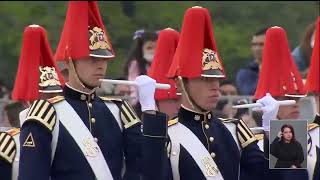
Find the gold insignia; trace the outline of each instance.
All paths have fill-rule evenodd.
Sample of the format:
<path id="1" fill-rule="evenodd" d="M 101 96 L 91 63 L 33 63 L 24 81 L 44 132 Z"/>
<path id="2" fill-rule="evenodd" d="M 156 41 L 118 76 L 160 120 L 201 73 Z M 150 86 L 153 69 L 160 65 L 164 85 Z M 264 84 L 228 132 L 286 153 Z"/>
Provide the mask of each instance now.
<path id="1" fill-rule="evenodd" d="M 319 127 L 319 125 L 315 123 L 309 123 L 308 126 L 308 131 L 310 131 L 318 127 Z"/>
<path id="2" fill-rule="evenodd" d="M 244 148 L 251 143 L 255 141 L 256 141 L 256 139 L 252 132 L 251 131 L 244 122 L 244 121 L 240 119 L 237 124 L 237 128 L 236 126 L 237 132 L 237 136 L 239 140 L 240 144 L 241 142 L 241 147 Z"/>
<path id="3" fill-rule="evenodd" d="M 257 140 L 263 140 L 264 136 L 264 134 L 256 134 L 254 135 Z"/>
<path id="4" fill-rule="evenodd" d="M 50 102 L 52 104 L 57 103 L 65 99 L 64 96 L 57 96 L 53 97 L 49 99 L 48 98 L 48 102 Z"/>
<path id="5" fill-rule="evenodd" d="M 92 157 L 96 157 L 97 155 L 100 151 L 99 147 L 95 141 L 93 139 L 89 138 L 88 139 L 84 139 L 83 142 L 83 144 L 85 148 L 85 155 L 88 156 Z"/>
<path id="6" fill-rule="evenodd" d="M 23 145 L 23 147 L 35 147 L 35 143 L 31 132 L 30 132 L 25 141 Z"/>
<path id="7" fill-rule="evenodd" d="M 25 122 L 29 121 L 33 121 L 38 122 L 43 125 L 51 131 L 52 131 L 56 122 L 56 113 L 54 108 L 48 101 L 44 100 L 36 100 L 32 105 L 30 108 Z"/>
<path id="8" fill-rule="evenodd" d="M 170 126 L 174 125 L 178 123 L 178 118 L 173 119 L 168 121 L 168 126 Z"/>
<path id="9" fill-rule="evenodd" d="M 103 49 L 107 49 L 109 50 L 111 49 L 110 46 L 109 42 L 108 42 L 106 37 L 105 34 L 101 28 L 95 27 L 94 28 L 89 30 L 90 34 L 90 38 L 89 39 L 90 43 L 89 48 L 91 50 Z"/>
<path id="10" fill-rule="evenodd" d="M 138 117 L 130 104 L 125 100 L 124 99 L 120 109 L 121 120 L 123 121 L 124 125 L 124 126 L 126 129 L 130 127 L 139 122 L 140 122 L 140 121 L 139 117 Z"/>
<path id="11" fill-rule="evenodd" d="M 45 66 L 47 67 L 39 67 L 40 73 L 40 77 L 39 86 L 42 87 L 57 86 L 61 86 L 61 84 L 58 78 L 58 76 L 54 67 L 49 67 Z"/>
<path id="12" fill-rule="evenodd" d="M 204 157 L 203 157 L 201 161 L 205 168 L 205 176 L 208 177 L 216 176 L 217 175 L 219 171 L 217 166 L 215 165 L 217 164 L 212 163 L 211 158 L 210 156 L 206 156 Z"/>
<path id="13" fill-rule="evenodd" d="M 195 115 L 194 118 L 194 120 L 199 121 L 201 117 L 199 116 L 201 115 Z"/>
<path id="14" fill-rule="evenodd" d="M 202 63 L 202 69 L 203 71 L 212 69 L 213 70 L 221 70 L 223 69 L 219 59 L 217 55 L 217 53 L 210 49 L 206 48 L 203 50 Z"/>
<path id="15" fill-rule="evenodd" d="M 12 136 L 5 132 L 0 132 L 0 157 L 1 157 L 9 162 L 10 164 L 13 163 L 14 157 L 15 159 L 16 151 L 16 145 L 14 140 Z"/>
<path id="16" fill-rule="evenodd" d="M 122 99 L 118 98 L 107 97 L 103 96 L 105 97 L 98 96 L 104 101 L 120 101 L 121 103 Z"/>

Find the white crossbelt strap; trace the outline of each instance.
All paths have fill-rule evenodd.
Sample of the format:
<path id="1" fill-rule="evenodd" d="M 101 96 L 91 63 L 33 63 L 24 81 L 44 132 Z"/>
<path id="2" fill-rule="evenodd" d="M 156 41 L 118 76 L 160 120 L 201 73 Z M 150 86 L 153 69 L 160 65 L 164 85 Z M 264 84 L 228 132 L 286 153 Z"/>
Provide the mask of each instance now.
<path id="1" fill-rule="evenodd" d="M 170 159 L 172 170 L 174 180 L 180 180 L 179 167 L 180 144 L 182 145 L 192 157 L 195 161 L 206 178 L 208 180 L 224 180 L 216 164 L 212 158 L 207 150 L 197 137 L 186 127 L 182 123 L 178 123 L 168 128 L 168 133 L 170 137 L 172 148 Z"/>
<path id="2" fill-rule="evenodd" d="M 307 140 L 311 140 L 310 145 L 308 142 L 308 146 L 312 146 L 307 149 L 311 148 L 309 154 L 308 152 L 307 161 L 307 168 L 309 176 L 309 180 L 312 180 L 315 171 L 315 167 L 317 159 L 316 147 L 320 148 L 319 141 L 320 141 L 319 136 L 320 132 L 320 128 L 319 127 L 310 131 L 309 132 L 308 138 L 310 138 L 312 138 Z M 309 136 L 310 134 L 310 137 Z"/>
<path id="3" fill-rule="evenodd" d="M 105 104 L 109 109 L 113 115 L 117 122 L 121 130 L 122 131 L 123 131 L 123 127 L 120 117 L 120 111 L 118 107 L 115 103 L 111 102 L 105 102 Z"/>
<path id="4" fill-rule="evenodd" d="M 27 108 L 25 109 L 19 113 L 20 126 L 21 128 L 27 116 L 27 114 L 29 110 L 29 108 Z"/>
<path id="5" fill-rule="evenodd" d="M 84 124 L 81 119 L 72 107 L 65 100 L 55 104 L 54 105 L 57 114 L 57 118 L 64 126 L 73 138 L 83 153 L 93 171 L 95 175 L 97 180 L 113 180 L 113 178 L 109 168 L 99 146 L 94 140 L 92 135 Z"/>
<path id="6" fill-rule="evenodd" d="M 20 140 L 19 142 L 20 133 L 19 133 L 15 135 L 14 134 L 13 138 L 15 142 L 16 146 L 16 155 L 12 165 L 12 180 L 16 180 L 18 179 L 19 167 L 20 151 L 20 142 L 19 144 Z"/>

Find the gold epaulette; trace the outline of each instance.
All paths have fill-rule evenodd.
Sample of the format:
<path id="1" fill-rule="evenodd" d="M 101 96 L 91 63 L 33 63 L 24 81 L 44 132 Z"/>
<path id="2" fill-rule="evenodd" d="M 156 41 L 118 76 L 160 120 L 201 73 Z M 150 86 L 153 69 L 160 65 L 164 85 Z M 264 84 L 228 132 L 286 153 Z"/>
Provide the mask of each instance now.
<path id="1" fill-rule="evenodd" d="M 133 108 L 128 102 L 127 100 L 121 100 L 122 102 L 120 108 L 120 116 L 125 128 L 126 129 L 140 122 L 141 122 L 140 118 L 138 117 Z"/>
<path id="2" fill-rule="evenodd" d="M 104 101 L 124 101 L 122 99 L 118 98 L 109 97 L 105 96 L 101 97 L 103 96 L 98 96 Z"/>
<path id="3" fill-rule="evenodd" d="M 225 123 L 232 122 L 232 123 L 240 121 L 238 120 L 240 119 L 230 118 L 217 118 L 220 120 Z"/>
<path id="4" fill-rule="evenodd" d="M 39 123 L 45 126 L 48 130 L 52 131 L 55 125 L 56 121 L 56 113 L 54 108 L 53 105 L 46 100 L 36 100 L 31 106 L 26 118 L 25 123 L 29 121 L 34 121 Z"/>
<path id="5" fill-rule="evenodd" d="M 16 155 L 16 145 L 14 140 L 13 137 L 9 134 L 5 132 L 0 132 L 0 157 L 4 159 L 11 164 L 12 164 Z"/>
<path id="6" fill-rule="evenodd" d="M 319 125 L 315 123 L 309 123 L 308 126 L 308 131 L 310 131 L 318 127 L 319 127 Z"/>
<path id="7" fill-rule="evenodd" d="M 257 140 L 263 140 L 264 138 L 264 134 L 256 134 L 254 135 Z"/>
<path id="8" fill-rule="evenodd" d="M 11 129 L 10 129 L 6 131 L 10 136 L 14 136 L 20 133 L 20 128 L 13 128 Z"/>
<path id="9" fill-rule="evenodd" d="M 56 96 L 52 98 L 48 99 L 48 103 L 49 102 L 52 104 L 59 102 L 65 99 L 64 96 L 57 95 L 59 96 Z"/>
<path id="10" fill-rule="evenodd" d="M 255 141 L 256 141 L 256 139 L 252 132 L 248 127 L 243 120 L 239 119 L 237 124 L 236 126 L 237 132 L 237 136 L 239 140 L 240 144 L 241 142 L 241 147 L 244 148 L 248 145 Z"/>
<path id="11" fill-rule="evenodd" d="M 176 119 L 169 120 L 168 123 L 168 127 L 169 127 L 178 123 L 178 118 L 174 118 Z"/>

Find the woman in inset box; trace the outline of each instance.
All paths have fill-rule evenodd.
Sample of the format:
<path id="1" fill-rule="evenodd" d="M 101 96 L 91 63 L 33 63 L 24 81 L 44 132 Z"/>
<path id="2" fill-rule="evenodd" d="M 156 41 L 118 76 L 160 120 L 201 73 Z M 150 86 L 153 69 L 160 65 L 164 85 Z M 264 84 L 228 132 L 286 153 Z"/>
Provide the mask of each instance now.
<path id="1" fill-rule="evenodd" d="M 295 139 L 295 135 L 293 127 L 289 124 L 285 124 L 281 127 L 281 131 L 278 134 L 278 135 L 274 140 L 271 145 L 270 149 L 270 153 L 278 159 L 275 165 L 275 168 L 301 168 L 301 164 L 304 160 L 304 155 L 302 147 L 300 143 Z"/>

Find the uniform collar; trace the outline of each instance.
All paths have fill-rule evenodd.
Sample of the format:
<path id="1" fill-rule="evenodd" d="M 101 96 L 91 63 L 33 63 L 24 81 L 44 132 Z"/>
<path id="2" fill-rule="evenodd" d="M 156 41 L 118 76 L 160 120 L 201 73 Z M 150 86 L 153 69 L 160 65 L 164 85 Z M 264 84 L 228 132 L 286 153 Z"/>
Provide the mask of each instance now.
<path id="1" fill-rule="evenodd" d="M 90 93 L 88 93 L 78 90 L 74 88 L 70 85 L 66 83 L 64 88 L 64 92 L 65 96 L 70 98 L 73 99 L 84 101 L 92 101 L 96 98 L 96 94 L 94 90 Z"/>
<path id="2" fill-rule="evenodd" d="M 210 121 L 213 117 L 213 116 L 211 111 L 203 112 L 198 112 L 187 108 L 182 105 L 181 106 L 178 115 L 180 120 L 192 120 L 196 122 L 200 122 L 204 121 L 206 122 Z"/>

